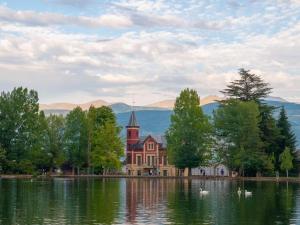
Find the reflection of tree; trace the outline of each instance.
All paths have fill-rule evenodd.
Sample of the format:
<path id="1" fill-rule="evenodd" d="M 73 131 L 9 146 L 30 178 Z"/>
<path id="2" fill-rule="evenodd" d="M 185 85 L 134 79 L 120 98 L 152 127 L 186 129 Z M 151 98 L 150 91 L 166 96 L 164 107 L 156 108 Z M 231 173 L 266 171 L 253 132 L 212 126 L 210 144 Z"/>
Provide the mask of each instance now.
<path id="1" fill-rule="evenodd" d="M 295 209 L 296 203 L 295 193 L 298 185 L 291 185 L 287 191 L 285 184 L 282 184 L 261 182 L 251 183 L 250 182 L 245 184 L 250 189 L 254 190 L 254 194 L 252 198 L 247 198 L 249 199 L 242 198 L 239 204 L 235 207 L 236 223 L 234 224 L 241 224 L 241 220 L 245 224 L 257 225 L 262 224 L 266 225 L 283 224 L 290 224 L 290 220 L 292 217 L 293 210 Z"/>
<path id="2" fill-rule="evenodd" d="M 203 181 L 199 180 L 181 180 L 177 183 L 175 192 L 169 195 L 168 201 L 169 211 L 168 215 L 169 221 L 173 224 L 201 224 L 206 223 L 210 224 L 211 219 L 209 214 L 210 206 L 211 208 L 210 202 L 211 196 L 200 196 L 199 191 L 200 186 L 204 189 L 208 190 L 208 186 Z"/>
<path id="3" fill-rule="evenodd" d="M 120 180 L 96 180 L 92 179 L 86 180 L 70 180 L 57 179 L 53 180 L 32 182 L 28 180 L 6 181 L 1 184 L 1 193 L 6 193 L 0 195 L 0 224 L 43 224 L 47 223 L 56 224 L 89 224 L 94 223 L 99 224 L 113 224 L 116 218 L 120 208 Z"/>

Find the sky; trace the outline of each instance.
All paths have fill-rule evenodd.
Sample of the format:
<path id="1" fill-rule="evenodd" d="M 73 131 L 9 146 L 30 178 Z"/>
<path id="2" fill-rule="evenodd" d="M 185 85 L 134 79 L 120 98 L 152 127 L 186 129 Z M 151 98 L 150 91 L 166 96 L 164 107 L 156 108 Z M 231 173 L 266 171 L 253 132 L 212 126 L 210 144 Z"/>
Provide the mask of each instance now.
<path id="1" fill-rule="evenodd" d="M 219 91 L 225 88 L 227 83 L 238 78 L 238 68 L 245 68 L 260 76 L 273 87 L 273 96 L 279 96 L 293 102 L 300 102 L 300 0 L 148 0 L 8 0 L 4 1 L 0 0 L 0 91 L 8 91 L 17 86 L 22 86 L 37 90 L 41 103 L 62 102 L 80 103 L 100 99 L 110 102 L 121 102 L 130 103 L 134 100 L 137 105 L 144 105 L 166 99 L 174 99 L 183 88 L 195 88 L 200 96 L 221 95 Z"/>

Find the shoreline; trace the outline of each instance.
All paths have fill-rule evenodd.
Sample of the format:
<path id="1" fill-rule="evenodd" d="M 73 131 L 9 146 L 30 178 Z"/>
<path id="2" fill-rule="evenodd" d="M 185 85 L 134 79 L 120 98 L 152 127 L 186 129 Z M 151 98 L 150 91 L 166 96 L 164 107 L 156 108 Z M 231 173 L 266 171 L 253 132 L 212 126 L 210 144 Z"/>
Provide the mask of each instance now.
<path id="1" fill-rule="evenodd" d="M 184 179 L 199 180 L 219 180 L 242 181 L 258 181 L 281 182 L 287 182 L 300 183 L 300 177 L 291 177 L 287 178 L 285 177 L 281 177 L 277 179 L 276 177 L 230 177 L 222 176 L 224 177 L 218 176 L 192 176 L 188 177 L 172 176 L 139 176 L 117 175 L 46 175 L 48 176 L 42 175 L 35 177 L 32 175 L 0 175 L 0 179 L 44 179 L 63 178 L 70 179 L 70 178 L 74 179 L 87 178 L 115 178 L 120 179 L 118 178 L 133 179 Z"/>

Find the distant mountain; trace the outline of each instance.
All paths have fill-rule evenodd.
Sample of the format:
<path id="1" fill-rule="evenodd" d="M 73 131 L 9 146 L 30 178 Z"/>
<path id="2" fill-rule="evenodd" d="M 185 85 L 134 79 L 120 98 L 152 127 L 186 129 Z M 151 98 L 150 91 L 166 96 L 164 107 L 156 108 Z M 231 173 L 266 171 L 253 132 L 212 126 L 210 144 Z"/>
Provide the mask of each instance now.
<path id="1" fill-rule="evenodd" d="M 172 110 L 148 110 L 146 111 L 136 111 L 137 119 L 140 126 L 142 135 L 151 134 L 164 134 L 170 124 L 170 115 L 172 114 Z M 275 111 L 275 117 L 277 118 L 279 113 L 280 107 L 284 106 L 286 110 L 288 116 L 297 139 L 297 145 L 300 149 L 300 104 L 286 102 L 274 101 L 265 101 L 269 104 L 277 108 Z M 118 122 L 124 129 L 128 123 L 130 112 L 124 113 L 118 113 L 117 117 Z M 204 113 L 210 116 L 212 116 L 213 111 L 217 109 L 219 103 L 210 103 L 202 106 Z M 125 135 L 124 130 L 123 128 L 122 134 Z"/>
<path id="2" fill-rule="evenodd" d="M 173 110 L 165 108 L 156 106 L 165 106 L 162 104 L 152 104 L 148 106 L 135 106 L 133 107 L 124 103 L 118 103 L 110 104 L 101 100 L 97 100 L 99 101 L 95 101 L 83 104 L 77 104 L 81 107 L 86 110 L 91 106 L 89 105 L 94 105 L 97 107 L 104 105 L 110 106 L 117 115 L 117 119 L 120 125 L 124 127 L 126 126 L 129 118 L 130 111 L 135 110 L 137 115 L 138 122 L 140 123 L 141 129 L 141 134 L 163 134 L 169 126 L 170 120 L 170 116 Z M 286 100 L 276 97 L 272 97 L 265 100 L 268 104 L 278 108 L 275 112 L 275 116 L 277 117 L 279 112 L 280 107 L 284 106 L 297 138 L 298 142 L 298 146 L 300 147 L 300 104 L 288 102 Z M 44 111 L 46 115 L 53 114 L 58 114 L 65 115 L 72 109 L 77 106 L 76 104 L 62 103 L 55 103 L 57 104 L 43 105 L 41 103 L 41 107 Z M 209 96 L 202 99 L 202 106 L 203 110 L 207 115 L 211 116 L 214 110 L 217 109 L 218 105 L 217 101 L 222 99 L 217 96 Z M 168 102 L 167 101 L 165 105 L 166 107 Z M 166 100 L 170 101 L 171 104 L 171 100 Z"/>
<path id="3" fill-rule="evenodd" d="M 167 109 L 173 109 L 175 102 L 174 98 L 169 100 L 165 100 L 154 103 L 145 106 L 148 107 L 157 107 Z M 200 99 L 200 105 L 204 105 L 219 101 L 225 99 L 223 98 L 218 96 L 212 95 L 201 98 Z"/>
<path id="4" fill-rule="evenodd" d="M 268 96 L 270 97 L 265 98 L 265 100 L 270 101 L 284 102 L 288 102 L 288 101 L 280 97 Z"/>
<path id="5" fill-rule="evenodd" d="M 81 104 L 65 103 L 58 103 L 44 104 L 40 104 L 40 109 L 43 110 L 71 110 L 78 106 L 79 106 L 84 110 L 86 110 L 92 105 L 96 107 L 99 107 L 108 105 L 110 104 L 103 100 L 97 100 L 93 101 Z"/>

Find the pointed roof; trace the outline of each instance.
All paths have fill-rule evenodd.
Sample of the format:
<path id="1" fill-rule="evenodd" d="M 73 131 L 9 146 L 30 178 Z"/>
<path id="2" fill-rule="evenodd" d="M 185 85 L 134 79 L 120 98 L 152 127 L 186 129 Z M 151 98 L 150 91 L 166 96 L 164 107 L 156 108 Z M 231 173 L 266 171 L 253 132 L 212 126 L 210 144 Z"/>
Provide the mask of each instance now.
<path id="1" fill-rule="evenodd" d="M 137 121 L 135 114 L 134 110 L 133 112 L 132 110 L 128 125 L 127 127 L 139 127 Z"/>

